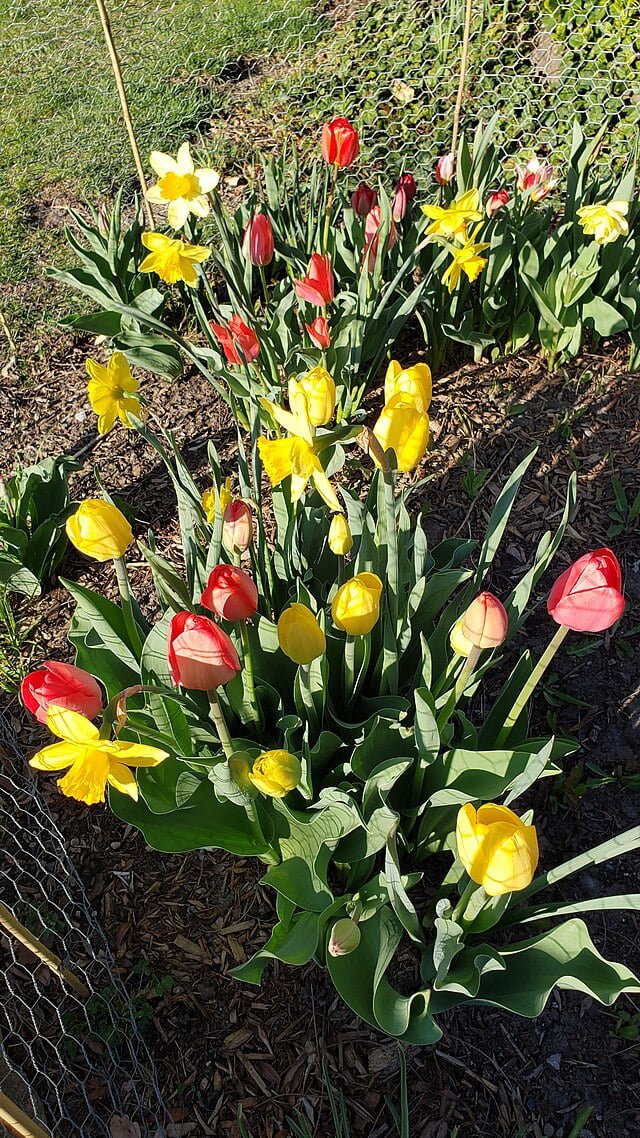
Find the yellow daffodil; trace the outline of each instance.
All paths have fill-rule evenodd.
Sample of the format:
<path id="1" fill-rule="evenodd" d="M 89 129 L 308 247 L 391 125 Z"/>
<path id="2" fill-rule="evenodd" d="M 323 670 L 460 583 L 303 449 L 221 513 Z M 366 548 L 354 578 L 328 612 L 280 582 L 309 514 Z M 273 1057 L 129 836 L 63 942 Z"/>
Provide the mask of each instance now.
<path id="1" fill-rule="evenodd" d="M 180 239 L 171 238 L 157 232 L 142 233 L 142 244 L 150 251 L 138 267 L 141 273 L 155 273 L 164 281 L 169 284 L 182 281 L 193 287 L 198 283 L 198 275 L 194 265 L 202 262 L 209 257 L 210 251 L 207 247 L 190 244 Z"/>
<path id="2" fill-rule="evenodd" d="M 626 216 L 630 205 L 625 201 L 612 201 L 608 203 L 599 203 L 582 207 L 577 210 L 580 225 L 586 235 L 593 236 L 598 244 L 606 244 L 614 242 L 620 237 L 628 234 L 629 228 Z"/>
<path id="3" fill-rule="evenodd" d="M 211 168 L 195 169 L 188 141 L 180 146 L 176 159 L 165 153 L 155 151 L 150 154 L 150 165 L 158 176 L 158 182 L 147 191 L 147 199 L 154 204 L 167 205 L 167 219 L 170 226 L 175 229 L 182 229 L 190 214 L 203 218 L 209 215 L 210 209 L 206 195 L 215 189 L 219 182 L 221 176 Z"/>
<path id="4" fill-rule="evenodd" d="M 98 418 L 97 428 L 100 435 L 105 435 L 112 429 L 117 417 L 127 429 L 132 427 L 129 417 L 129 411 L 139 417 L 141 413 L 140 402 L 135 396 L 139 389 L 139 383 L 131 374 L 128 362 L 122 353 L 116 352 L 110 358 L 105 367 L 91 358 L 86 361 L 86 370 L 90 378 L 87 387 L 88 396 L 92 409 Z"/>
<path id="5" fill-rule="evenodd" d="M 429 440 L 429 418 L 426 412 L 418 409 L 411 401 L 402 394 L 398 394 L 386 403 L 373 429 L 373 433 L 384 451 L 394 450 L 396 458 L 396 470 L 406 473 L 414 469 L 424 456 Z M 376 465 L 381 466 L 372 450 L 371 455 Z"/>
<path id="6" fill-rule="evenodd" d="M 497 896 L 526 888 L 532 880 L 539 858 L 538 844 L 535 827 L 524 823 L 521 818 L 506 806 L 489 803 L 481 805 L 477 810 L 468 802 L 459 810 L 457 818 L 456 837 L 458 856 L 471 880 L 482 886 L 489 896 Z"/>
<path id="7" fill-rule="evenodd" d="M 339 587 L 334 597 L 331 608 L 332 619 L 337 627 L 350 635 L 367 635 L 378 621 L 380 613 L 380 602 L 383 588 L 381 579 L 375 574 L 368 572 L 362 572 L 354 576 Z"/>
<path id="8" fill-rule="evenodd" d="M 81 553 L 100 562 L 121 558 L 133 540 L 133 532 L 127 519 L 117 507 L 102 499 L 89 498 L 81 502 L 76 511 L 66 519 L 66 532 L 70 541 Z"/>
<path id="9" fill-rule="evenodd" d="M 249 779 L 258 791 L 270 797 L 283 797 L 298 785 L 302 776 L 302 768 L 298 758 L 285 750 L 279 749 L 266 752 L 260 755 L 254 760 L 252 768 L 248 775 Z"/>
<path id="10" fill-rule="evenodd" d="M 211 525 L 215 522 L 218 512 L 223 518 L 227 507 L 233 499 L 231 488 L 230 478 L 227 478 L 224 484 L 221 486 L 219 495 L 215 486 L 208 487 L 202 494 L 201 499 L 201 504 L 207 520 Z"/>
<path id="11" fill-rule="evenodd" d="M 287 477 L 291 476 L 291 499 L 294 503 L 300 499 L 310 480 L 331 510 L 342 513 L 342 508 L 335 492 L 314 449 L 314 430 L 309 415 L 309 403 L 306 395 L 296 380 L 289 380 L 289 399 L 291 410 L 288 411 L 265 399 L 259 401 L 278 424 L 290 433 L 288 438 L 271 440 L 262 437 L 258 439 L 258 450 L 268 477 L 273 485 L 278 485 Z"/>
<path id="12" fill-rule="evenodd" d="M 489 243 L 482 242 L 478 243 L 470 239 L 460 248 L 448 246 L 452 259 L 442 278 L 442 283 L 447 285 L 450 292 L 454 291 L 459 283 L 463 273 L 467 276 L 470 282 L 474 282 L 483 270 L 487 262 L 486 258 L 478 255 L 489 247 Z"/>
<path id="13" fill-rule="evenodd" d="M 168 753 L 155 747 L 118 740 L 101 739 L 97 726 L 77 712 L 50 705 L 47 712 L 47 725 L 50 731 L 61 740 L 38 751 L 29 762 L 31 766 L 40 771 L 57 771 L 69 768 L 68 773 L 57 782 L 63 794 L 90 805 L 105 801 L 106 783 L 137 801 L 139 788 L 130 767 L 155 767 L 168 757 Z"/>
<path id="14" fill-rule="evenodd" d="M 433 221 L 426 231 L 427 235 L 434 235 L 457 239 L 462 242 L 466 241 L 468 223 L 481 221 L 483 216 L 479 209 L 480 195 L 478 189 L 471 189 L 459 198 L 455 200 L 447 207 L 435 205 L 425 205 L 421 207 L 424 214 Z"/>
<path id="15" fill-rule="evenodd" d="M 285 609 L 280 616 L 277 625 L 278 644 L 286 656 L 299 665 L 308 665 L 316 658 L 323 655 L 326 649 L 326 638 L 314 613 L 306 606 L 300 603 L 294 602 Z"/>
<path id="16" fill-rule="evenodd" d="M 426 412 L 430 405 L 432 394 L 432 378 L 430 369 L 427 364 L 421 363 L 405 368 L 396 360 L 391 360 L 388 367 L 385 378 L 385 403 L 389 402 L 395 395 L 402 395 L 407 402 L 411 402 L 418 411 Z"/>

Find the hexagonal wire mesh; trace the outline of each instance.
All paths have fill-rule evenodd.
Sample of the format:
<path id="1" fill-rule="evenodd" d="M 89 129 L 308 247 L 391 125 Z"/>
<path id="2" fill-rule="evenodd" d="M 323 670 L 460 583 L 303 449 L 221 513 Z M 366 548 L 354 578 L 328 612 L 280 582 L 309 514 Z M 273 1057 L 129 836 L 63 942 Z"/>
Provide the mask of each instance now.
<path id="1" fill-rule="evenodd" d="M 110 1138 L 140 1135 L 163 1138 L 165 1113 L 154 1067 L 105 936 L 67 853 L 66 843 L 39 793 L 9 722 L 0 714 L 0 1089 L 14 1105 L 56 1138 Z M 51 967 L 23 943 L 25 931 L 41 943 L 39 948 L 55 955 Z M 20 925 L 11 933 L 6 926 L 12 918 Z M 56 973 L 55 957 L 67 974 Z"/>

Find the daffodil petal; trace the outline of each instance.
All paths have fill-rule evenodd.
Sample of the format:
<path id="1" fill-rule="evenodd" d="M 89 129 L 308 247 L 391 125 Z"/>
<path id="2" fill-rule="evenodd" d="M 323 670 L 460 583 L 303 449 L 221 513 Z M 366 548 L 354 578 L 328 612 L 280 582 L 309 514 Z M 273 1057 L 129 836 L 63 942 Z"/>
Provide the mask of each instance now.
<path id="1" fill-rule="evenodd" d="M 210 168 L 204 168 L 196 170 L 196 174 L 203 193 L 210 193 L 218 186 L 220 179 L 220 175 L 217 171 Z"/>
<path id="2" fill-rule="evenodd" d="M 52 771 L 64 769 L 83 757 L 84 748 L 73 743 L 61 742 L 46 746 L 38 751 L 29 761 L 29 765 L 38 770 L 45 771 Z"/>
<path id="3" fill-rule="evenodd" d="M 192 174 L 194 171 L 194 164 L 191 155 L 189 142 L 186 141 L 180 145 L 177 154 L 176 167 L 179 174 Z"/>
<path id="4" fill-rule="evenodd" d="M 47 725 L 51 733 L 70 743 L 86 746 L 92 746 L 99 738 L 99 730 L 89 719 L 75 711 L 53 705 L 49 705 L 47 712 Z"/>
<path id="5" fill-rule="evenodd" d="M 174 158 L 168 154 L 162 152 L 154 151 L 150 153 L 149 164 L 158 177 L 162 177 L 171 172 L 177 172 L 177 164 Z"/>
<path id="6" fill-rule="evenodd" d="M 133 773 L 128 767 L 112 759 L 109 764 L 109 769 L 107 779 L 109 785 L 113 787 L 121 793 L 126 794 L 135 801 L 138 801 L 139 794 L 137 782 Z"/>
<path id="7" fill-rule="evenodd" d="M 189 203 L 183 198 L 177 198 L 169 203 L 167 214 L 167 218 L 169 225 L 176 229 L 181 229 L 187 220 L 189 215 Z"/>
<path id="8" fill-rule="evenodd" d="M 108 744 L 108 751 L 117 757 L 113 761 L 125 762 L 128 766 L 143 767 L 154 767 L 158 765 L 168 757 L 168 753 L 160 749 L 143 744 L 131 743 L 119 739 Z"/>

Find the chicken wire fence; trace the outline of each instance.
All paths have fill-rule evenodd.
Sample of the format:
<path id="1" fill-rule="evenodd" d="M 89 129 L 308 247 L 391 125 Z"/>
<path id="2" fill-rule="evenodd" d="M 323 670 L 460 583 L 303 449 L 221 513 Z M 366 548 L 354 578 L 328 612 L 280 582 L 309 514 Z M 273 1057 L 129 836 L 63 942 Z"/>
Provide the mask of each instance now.
<path id="1" fill-rule="evenodd" d="M 42 1138 L 165 1138 L 165 1113 L 153 1063 L 139 1029 L 132 1003 L 117 970 L 105 936 L 67 852 L 66 843 L 38 791 L 10 723 L 0 713 L 0 1134 L 6 1133 L 1 1120 L 20 1118 L 19 1111 L 30 1121 L 15 1133 Z"/>

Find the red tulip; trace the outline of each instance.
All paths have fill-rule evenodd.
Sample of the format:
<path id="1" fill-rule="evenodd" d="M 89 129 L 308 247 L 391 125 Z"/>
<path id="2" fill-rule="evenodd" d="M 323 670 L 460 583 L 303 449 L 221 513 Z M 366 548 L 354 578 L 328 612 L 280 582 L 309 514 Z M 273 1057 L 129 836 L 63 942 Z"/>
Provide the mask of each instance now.
<path id="1" fill-rule="evenodd" d="M 399 222 L 405 217 L 408 207 L 415 198 L 417 191 L 417 186 L 413 175 L 409 174 L 402 174 L 398 181 L 392 201 L 392 214 L 394 221 Z"/>
<path id="2" fill-rule="evenodd" d="M 358 132 L 346 118 L 338 117 L 331 122 L 323 124 L 322 133 L 322 152 L 324 160 L 329 164 L 342 168 L 350 166 L 358 157 L 360 149 Z"/>
<path id="3" fill-rule="evenodd" d="M 257 336 L 253 330 L 246 325 L 239 315 L 233 315 L 227 327 L 211 321 L 210 325 L 222 348 L 228 363 L 237 365 L 253 361 L 258 355 L 260 351 L 260 344 Z"/>
<path id="4" fill-rule="evenodd" d="M 368 255 L 368 270 L 372 272 L 375 266 L 379 243 L 379 232 L 382 225 L 382 214 L 380 206 L 375 206 L 368 215 L 365 222 L 365 255 Z M 397 233 L 395 224 L 392 218 L 391 226 L 387 242 L 386 251 L 390 250 L 397 241 Z"/>
<path id="5" fill-rule="evenodd" d="M 235 648 L 228 635 L 211 619 L 185 610 L 173 616 L 168 629 L 168 660 L 170 673 L 174 684 L 195 690 L 210 691 L 229 682 L 240 669 L 241 665 Z"/>
<path id="6" fill-rule="evenodd" d="M 246 259 L 256 266 L 267 266 L 271 261 L 274 254 L 274 236 L 271 221 L 266 214 L 259 212 L 246 225 L 243 238 L 242 251 Z"/>
<path id="7" fill-rule="evenodd" d="M 311 340 L 316 347 L 323 349 L 330 347 L 331 341 L 330 329 L 328 321 L 325 317 L 319 316 L 310 324 L 306 324 L 305 327 Z"/>
<path id="8" fill-rule="evenodd" d="M 508 630 L 508 614 L 499 599 L 489 592 L 483 592 L 474 599 L 464 614 L 462 622 L 462 631 L 466 639 L 477 648 L 482 649 L 499 647 L 505 640 Z"/>
<path id="9" fill-rule="evenodd" d="M 363 181 L 352 194 L 351 199 L 352 208 L 358 217 L 365 218 L 377 202 L 377 192 Z"/>
<path id="10" fill-rule="evenodd" d="M 212 569 L 205 589 L 202 594 L 201 601 L 202 605 L 224 619 L 231 621 L 247 620 L 256 613 L 258 605 L 258 594 L 255 584 L 249 575 L 235 565 L 219 564 Z"/>
<path id="11" fill-rule="evenodd" d="M 623 613 L 626 602 L 621 592 L 622 582 L 620 565 L 614 553 L 609 548 L 602 548 L 581 557 L 557 579 L 550 592 L 547 604 L 549 615 L 559 624 L 578 632 L 600 632 L 612 626 Z"/>
<path id="12" fill-rule="evenodd" d="M 443 185 L 449 184 L 452 180 L 455 173 L 457 161 L 454 153 L 449 153 L 438 158 L 435 168 L 435 179 L 438 184 Z"/>
<path id="13" fill-rule="evenodd" d="M 225 548 L 230 552 L 243 552 L 250 547 L 253 537 L 253 519 L 250 507 L 242 498 L 232 500 L 227 506 L 223 518 L 222 542 Z"/>
<path id="14" fill-rule="evenodd" d="M 489 218 L 492 217 L 510 201 L 510 193 L 505 189 L 499 189 L 490 193 L 487 198 L 486 205 L 486 212 Z"/>
<path id="15" fill-rule="evenodd" d="M 294 286 L 298 298 L 311 304 L 323 308 L 333 301 L 335 288 L 330 256 L 315 253 L 311 256 L 306 276 L 300 280 L 294 280 Z"/>
<path id="16" fill-rule="evenodd" d="M 57 661 L 45 661 L 41 668 L 28 674 L 22 681 L 20 691 L 23 704 L 36 718 L 39 723 L 46 724 L 48 706 L 53 705 L 79 713 L 92 720 L 102 711 L 102 693 L 97 681 L 89 673 L 73 665 Z"/>

